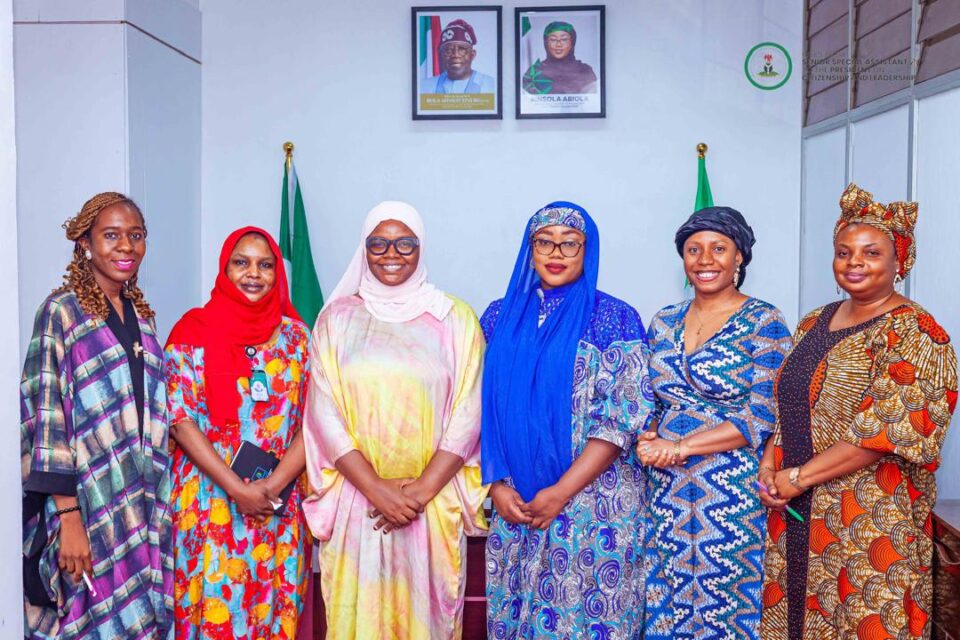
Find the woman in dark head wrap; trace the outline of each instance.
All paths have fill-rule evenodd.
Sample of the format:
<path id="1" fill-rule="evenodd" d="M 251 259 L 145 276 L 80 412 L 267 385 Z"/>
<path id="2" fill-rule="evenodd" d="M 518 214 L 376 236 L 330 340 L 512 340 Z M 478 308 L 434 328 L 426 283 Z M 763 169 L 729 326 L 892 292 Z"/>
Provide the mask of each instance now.
<path id="1" fill-rule="evenodd" d="M 765 513 L 754 486 L 762 448 L 775 423 L 773 381 L 792 341 L 781 312 L 770 304 L 740 293 L 755 241 L 752 229 L 738 211 L 728 207 L 710 207 L 694 213 L 676 232 L 675 243 L 695 298 L 664 308 L 654 317 L 649 330 L 651 380 L 656 398 L 657 439 L 639 441 L 636 452 L 650 470 L 652 528 L 648 550 L 646 639 L 696 638 L 705 640 L 735 637 L 752 639 L 759 638 L 761 565 Z"/>
<path id="2" fill-rule="evenodd" d="M 538 60 L 529 67 L 523 78 L 523 88 L 527 93 L 538 94 L 572 94 L 597 93 L 597 77 L 591 66 L 576 59 L 575 50 L 577 35 L 572 25 L 565 22 L 553 21 L 544 30 L 544 47 L 547 54 L 546 60 Z"/>

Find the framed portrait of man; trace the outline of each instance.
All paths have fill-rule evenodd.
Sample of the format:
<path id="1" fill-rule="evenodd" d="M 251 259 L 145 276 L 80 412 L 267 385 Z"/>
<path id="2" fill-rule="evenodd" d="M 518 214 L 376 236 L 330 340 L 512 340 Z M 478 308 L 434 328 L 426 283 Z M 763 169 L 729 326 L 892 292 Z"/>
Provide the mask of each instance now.
<path id="1" fill-rule="evenodd" d="M 605 5 L 537 7 L 519 7 L 515 9 L 516 74 L 515 86 L 517 118 L 605 118 Z"/>
<path id="2" fill-rule="evenodd" d="M 412 116 L 413 120 L 432 119 L 502 119 L 501 80 L 502 48 L 501 6 L 433 6 L 412 8 Z"/>

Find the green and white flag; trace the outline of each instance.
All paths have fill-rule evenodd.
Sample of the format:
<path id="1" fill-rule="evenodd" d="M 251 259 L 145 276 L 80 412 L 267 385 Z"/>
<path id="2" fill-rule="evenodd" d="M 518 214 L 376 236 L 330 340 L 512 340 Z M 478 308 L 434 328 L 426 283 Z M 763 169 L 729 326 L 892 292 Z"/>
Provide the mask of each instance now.
<path id="1" fill-rule="evenodd" d="M 696 198 L 694 211 L 698 211 L 705 208 L 714 206 L 713 198 L 705 164 L 705 152 L 698 154 L 698 177 Z"/>
<path id="2" fill-rule="evenodd" d="M 285 162 L 282 195 L 279 245 L 284 259 L 289 262 L 289 275 L 292 303 L 308 327 L 312 328 L 318 314 L 323 305 L 323 297 L 314 265 L 311 249 L 305 210 L 299 183 L 291 155 L 288 155 Z"/>

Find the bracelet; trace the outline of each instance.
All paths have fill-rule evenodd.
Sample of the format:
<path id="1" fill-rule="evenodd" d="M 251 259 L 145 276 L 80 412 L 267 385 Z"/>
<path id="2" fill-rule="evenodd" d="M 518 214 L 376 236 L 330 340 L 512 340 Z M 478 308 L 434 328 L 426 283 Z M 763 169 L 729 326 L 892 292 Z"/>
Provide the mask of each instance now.
<path id="1" fill-rule="evenodd" d="M 680 439 L 674 442 L 673 453 L 675 460 L 679 461 L 681 454 L 681 449 L 682 437 Z"/>
<path id="2" fill-rule="evenodd" d="M 761 465 L 758 469 L 758 474 L 759 472 L 768 471 L 774 473 L 776 473 L 776 469 L 773 468 L 773 467 Z"/>
<path id="3" fill-rule="evenodd" d="M 69 507 L 62 509 L 56 511 L 54 515 L 59 517 L 64 514 L 76 511 L 80 511 L 80 505 L 74 505 L 76 506 Z"/>

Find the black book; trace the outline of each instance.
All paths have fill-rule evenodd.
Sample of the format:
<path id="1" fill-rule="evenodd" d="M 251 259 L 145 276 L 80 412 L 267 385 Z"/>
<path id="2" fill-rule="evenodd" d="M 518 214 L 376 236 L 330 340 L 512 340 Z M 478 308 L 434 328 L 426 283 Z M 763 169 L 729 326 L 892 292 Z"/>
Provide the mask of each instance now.
<path id="1" fill-rule="evenodd" d="M 242 479 L 248 479 L 252 482 L 268 477 L 278 465 L 280 461 L 276 456 L 262 449 L 249 441 L 243 440 L 230 466 L 233 471 Z M 279 496 L 282 504 L 274 510 L 274 514 L 283 515 L 286 505 L 296 482 L 295 478 L 283 490 Z"/>

